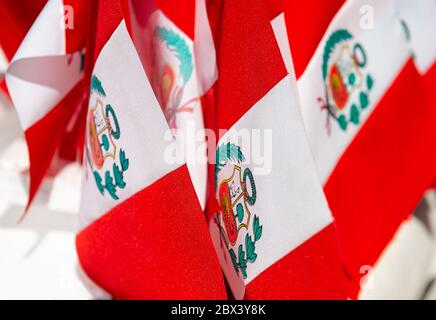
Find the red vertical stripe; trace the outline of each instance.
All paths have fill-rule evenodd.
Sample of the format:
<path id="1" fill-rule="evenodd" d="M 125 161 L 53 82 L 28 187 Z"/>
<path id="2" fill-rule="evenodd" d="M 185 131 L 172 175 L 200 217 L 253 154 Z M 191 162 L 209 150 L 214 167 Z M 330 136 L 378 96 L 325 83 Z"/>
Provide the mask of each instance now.
<path id="1" fill-rule="evenodd" d="M 167 17 L 176 25 L 188 36 L 193 40 L 195 35 L 195 0 L 176 0 L 178 1 L 170 0 L 155 0 L 157 7 L 162 10 Z"/>
<path id="2" fill-rule="evenodd" d="M 85 0 L 63 0 L 65 11 L 65 23 L 66 51 L 67 54 L 77 52 L 75 51 L 81 50 L 85 47 L 86 41 L 88 34 L 89 28 L 89 24 L 90 20 L 94 18 L 90 16 L 90 10 L 93 1 Z"/>
<path id="3" fill-rule="evenodd" d="M 102 49 L 122 20 L 122 15 L 121 4 L 119 0 L 99 0 L 98 3 L 97 15 L 93 19 L 97 19 L 96 32 L 95 44 L 93 58 L 95 64 L 96 59 L 97 61 L 98 56 Z"/>
<path id="4" fill-rule="evenodd" d="M 29 197 L 27 207 L 28 208 L 40 186 L 54 156 L 59 147 L 66 125 L 77 106 L 81 102 L 82 88 L 82 84 L 80 81 L 73 89 L 65 98 L 65 99 L 56 106 L 41 119 L 35 123 L 25 131 L 25 136 L 28 149 L 30 166 L 29 169 L 30 180 L 29 191 Z"/>
<path id="5" fill-rule="evenodd" d="M 217 52 L 217 61 L 219 73 L 219 77 L 216 87 L 217 110 L 216 115 L 217 127 L 223 129 L 228 129 L 287 74 L 270 22 L 270 18 L 263 1 L 224 0 L 221 7 L 221 21 L 219 27 L 219 33 L 214 33 Z M 216 2 L 214 8 L 218 8 Z"/>
<path id="6" fill-rule="evenodd" d="M 26 0 L 2 0 L 0 3 L 0 31 L 0 45 L 5 53 L 6 57 L 11 60 L 25 36 L 47 1 L 45 0 L 34 0 L 30 1 Z"/>
<path id="7" fill-rule="evenodd" d="M 434 131 L 436 108 L 425 103 L 425 96 L 422 79 L 410 60 L 385 94 L 337 164 L 334 171 L 325 185 L 325 192 L 337 224 L 339 238 L 346 265 L 353 277 L 356 285 L 365 273 L 360 274 L 361 267 L 373 265 L 385 247 L 389 243 L 401 222 L 411 214 L 419 202 L 425 190 L 430 187 L 434 177 L 435 164 Z"/>
<path id="8" fill-rule="evenodd" d="M 307 66 L 320 42 L 328 26 L 335 15 L 340 8 L 344 4 L 345 0 L 307 0 L 305 1 L 285 0 L 285 17 L 290 45 L 292 53 L 293 61 L 297 79 L 301 76 Z"/>
<path id="9" fill-rule="evenodd" d="M 426 108 L 432 110 L 436 110 L 436 93 L 435 95 L 436 83 L 436 58 L 435 61 L 431 67 L 423 77 L 426 93 Z M 436 111 L 434 112 L 433 117 L 431 137 L 429 141 L 429 148 L 435 150 L 432 155 L 433 155 L 432 161 L 433 165 L 433 183 L 432 188 L 436 189 L 436 151 L 434 147 L 436 143 Z"/>
<path id="10" fill-rule="evenodd" d="M 1 79 L 0 82 L 0 92 L 2 92 L 6 97 L 10 99 L 9 93 L 6 85 L 5 79 Z"/>

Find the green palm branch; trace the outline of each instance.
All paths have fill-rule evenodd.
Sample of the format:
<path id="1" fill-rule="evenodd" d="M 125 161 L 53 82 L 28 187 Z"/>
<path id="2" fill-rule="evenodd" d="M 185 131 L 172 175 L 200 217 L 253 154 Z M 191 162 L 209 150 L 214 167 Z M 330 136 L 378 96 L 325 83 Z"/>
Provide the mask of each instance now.
<path id="1" fill-rule="evenodd" d="M 154 33 L 157 38 L 166 44 L 169 49 L 174 52 L 176 56 L 180 63 L 180 70 L 184 83 L 188 82 L 193 72 L 192 54 L 189 48 L 184 39 L 180 37 L 177 33 L 168 28 L 161 27 L 157 27 Z"/>
<path id="2" fill-rule="evenodd" d="M 92 76 L 91 85 L 91 90 L 92 92 L 96 92 L 105 98 L 106 94 L 102 86 L 101 81 L 97 78 L 98 77 L 94 75 Z"/>
<path id="3" fill-rule="evenodd" d="M 233 161 L 239 163 L 243 162 L 245 159 L 242 152 L 240 147 L 232 143 L 228 142 L 217 147 L 216 151 L 215 168 L 215 183 L 217 183 L 217 176 L 219 172 L 228 162 Z"/>
<path id="4" fill-rule="evenodd" d="M 332 33 L 330 37 L 328 39 L 325 46 L 323 56 L 322 73 L 323 71 L 323 78 L 325 81 L 327 76 L 328 62 L 331 54 L 335 46 L 340 42 L 348 40 L 352 38 L 352 36 L 347 30 L 343 29 L 339 29 Z"/>

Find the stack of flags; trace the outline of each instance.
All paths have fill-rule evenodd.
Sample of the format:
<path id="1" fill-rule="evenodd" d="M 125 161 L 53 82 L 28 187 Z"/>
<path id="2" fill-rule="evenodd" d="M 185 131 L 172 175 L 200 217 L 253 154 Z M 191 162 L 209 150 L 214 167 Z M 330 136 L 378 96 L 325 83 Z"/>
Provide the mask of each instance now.
<path id="1" fill-rule="evenodd" d="M 81 161 L 84 175 L 76 246 L 81 268 L 100 289 L 116 299 L 357 299 L 366 271 L 375 264 L 401 224 L 413 212 L 426 190 L 436 187 L 436 110 L 433 98 L 436 79 L 436 2 L 432 0 L 335 1 L 207 0 L 54 0 L 30 2 L 6 0 L 0 4 L 0 16 L 18 32 L 0 34 L 0 44 L 10 62 L 5 78 L 8 93 L 18 113 L 26 137 L 30 160 L 29 206 L 50 166 L 60 160 Z"/>

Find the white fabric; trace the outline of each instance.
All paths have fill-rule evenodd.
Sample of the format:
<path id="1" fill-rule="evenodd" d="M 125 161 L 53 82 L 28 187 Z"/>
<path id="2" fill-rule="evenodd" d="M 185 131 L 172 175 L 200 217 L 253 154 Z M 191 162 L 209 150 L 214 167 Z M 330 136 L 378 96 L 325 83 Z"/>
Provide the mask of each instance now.
<path id="1" fill-rule="evenodd" d="M 89 108 L 93 108 L 99 98 L 104 105 L 110 104 L 115 112 L 119 125 L 121 134 L 119 139 L 115 141 L 116 151 L 115 159 L 107 158 L 102 168 L 96 169 L 88 159 L 85 167 L 85 177 L 80 208 L 81 216 L 81 227 L 86 226 L 115 206 L 178 167 L 180 165 L 167 163 L 164 158 L 165 148 L 170 145 L 172 141 L 163 141 L 168 130 L 168 126 L 138 57 L 125 25 L 123 20 L 103 48 L 96 62 L 93 74 L 98 77 L 106 93 L 106 97 L 99 97 L 95 92 L 91 94 Z M 99 171 L 104 180 L 105 171 L 112 173 L 114 164 L 120 165 L 119 157 L 121 148 L 129 160 L 129 168 L 124 173 L 125 188 L 119 188 L 116 193 L 119 199 L 115 201 L 106 190 L 101 194 L 98 189 L 92 171 Z M 89 153 L 89 121 L 87 122 L 87 148 Z M 86 160 L 90 155 L 85 156 Z"/>
<path id="2" fill-rule="evenodd" d="M 240 229 L 234 249 L 237 253 L 239 244 L 244 245 L 246 233 L 252 234 L 253 219 L 255 215 L 259 217 L 260 224 L 263 230 L 261 238 L 255 243 L 257 259 L 254 263 L 249 263 L 247 267 L 247 278 L 242 281 L 240 272 L 237 277 L 227 250 L 221 250 L 216 223 L 210 223 L 211 232 L 218 255 L 233 292 L 237 298 L 242 298 L 244 290 L 243 286 L 257 277 L 260 273 L 332 222 L 332 218 L 319 182 L 311 153 L 307 142 L 297 101 L 292 94 L 290 77 L 286 76 L 234 124 L 231 130 L 240 130 L 255 129 L 260 132 L 260 136 L 268 135 L 268 130 L 272 135 L 272 141 L 266 139 L 260 147 L 260 152 L 265 155 L 265 163 L 271 162 L 262 168 L 259 159 L 255 157 L 254 139 L 249 145 L 246 135 L 233 135 L 230 131 L 221 138 L 219 145 L 229 142 L 239 145 L 246 160 L 239 164 L 243 172 L 247 167 L 253 172 L 257 193 L 257 200 L 253 206 L 248 206 L 251 216 L 248 229 Z M 225 165 L 218 175 L 218 183 L 231 176 L 234 169 L 234 163 Z"/>
<path id="3" fill-rule="evenodd" d="M 196 43 L 191 39 L 159 10 L 155 11 L 150 17 L 144 36 L 152 42 L 147 45 L 154 51 L 150 54 L 155 57 L 152 61 L 148 75 L 155 93 L 158 94 L 161 89 L 161 81 L 160 76 L 164 67 L 169 65 L 175 76 L 166 105 L 162 98 L 158 96 L 158 100 L 175 135 L 179 150 L 183 151 L 192 182 L 202 208 L 204 210 L 206 199 L 207 167 L 207 156 L 205 150 L 205 139 L 202 135 L 204 128 L 202 109 L 200 99 L 202 95 L 215 81 L 216 74 L 214 74 L 215 62 L 215 54 L 208 23 L 204 12 L 205 8 L 200 2 L 196 9 L 196 16 L 201 20 L 196 23 Z M 163 28 L 175 34 L 183 40 L 191 56 L 192 74 L 186 82 L 182 74 L 182 62 L 178 61 L 183 56 L 177 53 L 177 48 L 170 46 L 156 35 L 157 28 Z M 196 54 L 209 55 L 207 62 L 199 58 Z M 183 93 L 178 101 L 177 97 L 180 89 Z M 205 23 L 200 29 L 199 22 Z M 176 109 L 173 114 L 172 108 Z M 201 64 L 199 69 L 197 63 Z M 191 107 L 192 111 L 186 109 Z M 205 42 L 200 44 L 200 40 Z"/>
<path id="4" fill-rule="evenodd" d="M 424 74 L 436 61 L 436 0 L 419 0 L 415 1 L 403 0 L 399 0 L 398 3 L 400 18 L 404 20 L 410 32 L 410 46 L 414 57 L 414 61 L 419 71 Z"/>
<path id="5" fill-rule="evenodd" d="M 6 70 L 8 63 L 8 61 L 2 49 L 0 47 L 0 72 L 2 77 L 3 75 L 3 74 Z"/>
<path id="6" fill-rule="evenodd" d="M 12 62 L 26 58 L 40 57 L 64 54 L 66 45 L 64 28 L 62 24 L 63 21 L 64 5 L 62 0 L 49 0 L 42 10 L 23 40 L 17 52 L 13 58 Z"/>
<path id="7" fill-rule="evenodd" d="M 281 13 L 271 21 L 271 23 L 282 57 L 287 71 L 295 80 L 295 75 L 290 46 L 286 26 L 285 20 L 284 13 Z"/>
<path id="8" fill-rule="evenodd" d="M 137 21 L 133 23 L 139 27 L 135 32 L 135 45 L 154 92 L 177 142 L 181 160 L 186 161 L 193 184 L 201 206 L 204 210 L 206 199 L 207 165 L 207 158 L 205 146 L 203 117 L 200 98 L 212 85 L 216 79 L 215 51 L 206 11 L 204 0 L 198 0 L 196 7 L 195 41 L 188 36 L 159 9 L 152 12 L 143 26 L 144 21 Z M 141 12 L 132 15 L 133 20 L 145 12 Z"/>
<path id="9" fill-rule="evenodd" d="M 420 299 L 429 280 L 431 280 L 430 272 L 432 259 L 434 250 L 434 240 L 430 234 L 418 219 L 413 217 L 402 223 L 391 242 L 387 247 L 376 264 L 373 269 L 362 270 L 366 276 L 362 282 L 363 286 L 358 299 L 365 300 L 388 299 Z"/>
<path id="10" fill-rule="evenodd" d="M 62 0 L 49 0 L 24 39 L 6 72 L 6 81 L 11 98 L 19 114 L 23 129 L 27 129 L 43 117 L 64 98 L 67 93 L 77 84 L 81 77 L 82 73 L 80 69 L 81 61 L 80 52 L 69 56 L 65 54 L 66 41 L 65 36 L 65 28 L 63 24 L 63 17 L 64 9 Z"/>
<path id="11" fill-rule="evenodd" d="M 194 50 L 196 62 L 200 94 L 206 93 L 216 80 L 218 75 L 216 63 L 216 53 L 213 38 L 208 19 L 206 7 L 206 0 L 196 0 L 195 38 L 194 43 Z"/>

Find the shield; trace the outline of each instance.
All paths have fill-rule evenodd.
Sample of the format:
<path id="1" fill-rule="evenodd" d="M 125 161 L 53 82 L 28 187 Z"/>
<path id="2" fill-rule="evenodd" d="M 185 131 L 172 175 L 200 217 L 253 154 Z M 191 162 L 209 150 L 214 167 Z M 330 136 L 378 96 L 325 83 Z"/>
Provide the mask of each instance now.
<path id="1" fill-rule="evenodd" d="M 348 101 L 349 96 L 344 81 L 340 72 L 337 64 L 334 64 L 330 71 L 329 78 L 330 86 L 334 102 L 338 109 L 342 110 L 346 105 Z"/>
<path id="2" fill-rule="evenodd" d="M 235 165 L 231 176 L 220 183 L 219 188 L 219 201 L 221 212 L 221 217 L 225 227 L 227 240 L 232 246 L 236 243 L 239 231 L 243 228 L 248 229 L 251 214 L 248 209 L 246 201 L 247 199 L 247 192 L 245 184 L 241 178 L 241 168 Z"/>
<path id="3" fill-rule="evenodd" d="M 88 116 L 88 128 L 90 149 L 94 166 L 99 169 L 103 166 L 105 159 L 108 157 L 115 159 L 116 147 L 113 141 L 112 136 L 112 127 L 109 120 L 107 116 L 104 115 L 103 106 L 103 102 L 99 99 L 97 99 L 95 107 L 90 109 Z"/>
<path id="4" fill-rule="evenodd" d="M 346 107 L 350 97 L 356 88 L 360 87 L 362 80 L 362 75 L 359 66 L 359 62 L 355 56 L 351 51 L 348 45 L 343 45 L 338 58 L 331 67 L 329 73 L 329 84 L 330 94 L 338 110 L 342 110 Z"/>

